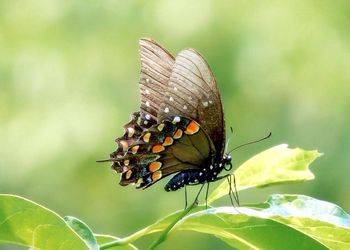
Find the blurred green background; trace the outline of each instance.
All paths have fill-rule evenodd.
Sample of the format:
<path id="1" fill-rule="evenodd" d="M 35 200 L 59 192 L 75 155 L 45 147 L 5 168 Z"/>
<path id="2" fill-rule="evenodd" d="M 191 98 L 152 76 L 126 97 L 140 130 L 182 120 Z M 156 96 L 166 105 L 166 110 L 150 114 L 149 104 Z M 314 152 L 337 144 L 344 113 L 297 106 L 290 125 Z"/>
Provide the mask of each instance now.
<path id="1" fill-rule="evenodd" d="M 119 177 L 105 164 L 97 164 L 95 160 L 105 158 L 115 148 L 114 139 L 122 133 L 122 125 L 129 120 L 129 114 L 139 108 L 138 80 L 139 71 L 138 38 L 151 37 L 175 54 L 185 47 L 194 47 L 206 57 L 216 76 L 224 103 L 227 126 L 233 126 L 235 133 L 230 147 L 273 132 L 273 137 L 267 141 L 235 151 L 232 156 L 235 167 L 255 154 L 269 147 L 282 143 L 323 152 L 324 156 L 311 165 L 317 180 L 297 185 L 278 186 L 241 192 L 240 197 L 242 203 L 264 201 L 269 193 L 301 193 L 336 203 L 349 211 L 350 119 L 350 5 L 349 1 L 304 1 L 221 1 L 207 0 L 197 1 L 173 0 L 155 1 L 118 0 L 84 1 L 41 0 L 13 1 L 2 0 L 0 7 L 0 192 L 22 195 L 52 209 L 62 215 L 71 215 L 81 218 L 96 232 L 125 236 L 151 223 L 173 211 L 183 208 L 184 196 L 182 191 L 167 193 L 163 190 L 166 180 L 145 191 L 135 190 L 132 186 L 124 188 L 118 185 Z M 230 249 L 214 237 L 188 232 L 180 232 L 171 236 L 161 249 Z M 154 237 L 150 237 L 137 243 L 143 249 Z M 229 199 L 223 198 L 217 205 L 230 204 Z"/>

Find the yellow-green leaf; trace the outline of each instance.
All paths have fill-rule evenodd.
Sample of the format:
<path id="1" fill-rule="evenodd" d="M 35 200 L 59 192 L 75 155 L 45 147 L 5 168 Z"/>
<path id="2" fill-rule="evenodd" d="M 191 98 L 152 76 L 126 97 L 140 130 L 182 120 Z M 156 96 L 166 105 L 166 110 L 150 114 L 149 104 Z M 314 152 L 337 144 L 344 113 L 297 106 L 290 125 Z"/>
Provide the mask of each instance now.
<path id="1" fill-rule="evenodd" d="M 234 173 L 237 185 L 236 186 L 238 191 L 254 187 L 262 187 L 274 184 L 297 182 L 314 179 L 313 173 L 309 170 L 309 166 L 315 159 L 321 155 L 318 151 L 314 150 L 309 151 L 298 148 L 290 149 L 286 143 L 273 147 L 254 156 L 240 166 Z M 208 198 L 208 202 L 210 203 L 223 196 L 228 194 L 229 190 L 228 182 L 225 179 L 210 195 Z"/>
<path id="2" fill-rule="evenodd" d="M 0 196 L 0 243 L 11 243 L 31 247 L 35 249 L 51 250 L 64 249 L 86 250 L 90 248 L 85 243 L 66 223 L 61 217 L 52 211 L 27 199 L 18 196 L 5 194 Z"/>
<path id="3" fill-rule="evenodd" d="M 350 216 L 342 209 L 337 205 L 310 197 L 302 195 L 284 195 L 278 194 L 270 196 L 267 202 L 255 206 L 256 208 L 241 207 L 237 208 L 231 207 L 225 207 L 213 208 L 203 211 L 192 213 L 177 224 L 173 231 L 180 230 L 190 230 L 214 235 L 238 249 L 308 249 L 350 249 Z"/>

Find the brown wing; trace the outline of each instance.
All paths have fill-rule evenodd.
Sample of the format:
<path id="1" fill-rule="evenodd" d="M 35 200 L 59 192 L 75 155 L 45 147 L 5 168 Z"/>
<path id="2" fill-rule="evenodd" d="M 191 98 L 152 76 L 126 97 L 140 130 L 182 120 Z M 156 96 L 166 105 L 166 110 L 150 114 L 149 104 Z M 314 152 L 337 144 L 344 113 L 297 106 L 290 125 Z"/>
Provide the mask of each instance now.
<path id="1" fill-rule="evenodd" d="M 124 134 L 115 140 L 117 144 L 117 149 L 109 155 L 112 158 L 122 158 L 127 152 L 130 146 L 136 142 L 140 137 L 144 130 L 149 128 L 157 122 L 149 115 L 145 115 L 140 112 L 134 112 L 131 116 L 131 120 L 123 126 L 124 130 Z M 113 162 L 112 168 L 113 168 L 119 172 L 122 172 L 122 168 L 116 163 L 118 162 Z"/>
<path id="2" fill-rule="evenodd" d="M 110 160 L 115 161 L 113 167 L 116 171 L 122 173 L 120 184 L 125 185 L 136 183 L 138 188 L 147 188 L 166 176 L 185 170 L 196 169 L 200 169 L 215 151 L 214 146 L 203 129 L 201 129 L 199 124 L 192 120 L 182 117 L 177 116 L 174 120 L 167 120 L 155 125 L 148 129 L 144 130 L 138 140 L 129 146 L 126 153 Z"/>
<path id="3" fill-rule="evenodd" d="M 172 69 L 175 61 L 172 55 L 164 48 L 153 40 L 144 38 L 146 39 L 140 39 L 139 44 L 139 48 L 141 64 L 140 82 L 141 105 L 140 109 L 146 114 L 149 114 L 152 118 L 156 119 L 158 114 L 163 97 L 168 85 Z"/>
<path id="4" fill-rule="evenodd" d="M 141 65 L 141 70 L 139 83 L 141 99 L 140 112 L 136 112 L 131 115 L 131 121 L 124 125 L 124 134 L 116 139 L 117 144 L 117 148 L 114 152 L 110 154 L 111 158 L 121 157 L 127 150 L 130 145 L 137 141 L 143 130 L 148 128 L 152 125 L 156 123 L 157 115 L 166 90 L 167 88 L 172 68 L 175 61 L 172 55 L 160 45 L 151 39 L 144 38 L 139 40 L 139 49 Z M 112 167 L 121 171 L 115 162 Z"/>
<path id="5" fill-rule="evenodd" d="M 213 73 L 205 60 L 199 53 L 192 49 L 187 49 L 180 52 L 176 57 L 175 64 L 173 68 L 165 97 L 160 107 L 160 111 L 158 117 L 158 121 L 172 115 L 179 115 L 188 117 L 197 121 L 209 136 L 213 142 L 217 151 L 223 155 L 225 140 L 225 127 L 223 115 L 223 110 L 220 96 Z"/>

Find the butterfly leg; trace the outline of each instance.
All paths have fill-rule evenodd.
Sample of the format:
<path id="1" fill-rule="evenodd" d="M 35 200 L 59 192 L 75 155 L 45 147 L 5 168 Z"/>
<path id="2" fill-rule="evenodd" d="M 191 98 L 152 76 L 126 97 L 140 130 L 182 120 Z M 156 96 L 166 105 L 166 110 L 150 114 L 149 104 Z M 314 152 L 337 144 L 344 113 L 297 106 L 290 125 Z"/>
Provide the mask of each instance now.
<path id="1" fill-rule="evenodd" d="M 204 177 L 203 172 L 202 172 L 198 170 L 186 170 L 188 171 L 183 171 L 177 174 L 166 184 L 165 189 L 167 191 L 175 191 L 183 187 L 185 187 L 185 209 L 187 206 L 187 193 L 186 186 L 189 185 L 203 184 L 198 193 L 194 201 L 194 203 L 198 203 L 198 199 L 199 195 L 203 188 L 205 183 L 206 183 Z M 208 186 L 207 191 L 207 196 L 208 194 L 209 188 Z"/>
<path id="2" fill-rule="evenodd" d="M 198 193 L 197 194 L 193 203 L 194 204 L 198 204 L 198 198 L 205 184 L 204 182 L 201 186 L 201 188 L 200 188 Z"/>
<path id="3" fill-rule="evenodd" d="M 220 179 L 226 178 L 228 182 L 229 186 L 229 191 L 228 195 L 229 195 L 232 206 L 235 207 L 233 200 L 234 199 L 238 205 L 238 206 L 240 205 L 239 200 L 237 189 L 236 183 L 236 179 L 234 174 L 226 174 L 226 175 L 218 177 L 215 181 L 222 180 Z M 234 190 L 233 192 L 232 185 L 232 175 L 233 177 L 233 182 Z"/>
<path id="4" fill-rule="evenodd" d="M 206 210 L 208 207 L 208 202 L 207 204 L 209 190 L 210 182 L 207 182 L 206 197 L 205 196 Z"/>
<path id="5" fill-rule="evenodd" d="M 187 189 L 185 184 L 184 188 L 185 192 L 185 205 L 184 209 L 188 208 L 187 207 Z"/>
<path id="6" fill-rule="evenodd" d="M 235 199 L 239 207 L 240 205 L 239 198 L 237 190 L 236 181 L 235 175 L 233 173 L 233 178 L 235 193 L 234 191 L 235 197 Z"/>
<path id="7" fill-rule="evenodd" d="M 234 208 L 234 201 L 233 203 L 232 192 L 233 194 L 231 179 L 231 175 L 227 175 L 227 178 L 226 176 L 229 186 L 229 192 L 228 194 L 232 205 Z"/>

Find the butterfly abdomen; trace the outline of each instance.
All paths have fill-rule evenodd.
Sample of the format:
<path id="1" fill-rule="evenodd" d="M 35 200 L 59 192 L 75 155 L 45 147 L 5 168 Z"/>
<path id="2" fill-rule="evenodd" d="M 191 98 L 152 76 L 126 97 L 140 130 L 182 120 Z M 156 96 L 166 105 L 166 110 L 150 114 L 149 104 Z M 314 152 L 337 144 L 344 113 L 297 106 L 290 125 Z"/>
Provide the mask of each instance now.
<path id="1" fill-rule="evenodd" d="M 206 181 L 206 175 L 203 171 L 193 170 L 187 170 L 189 171 L 184 171 L 175 175 L 166 185 L 165 187 L 164 187 L 166 191 L 175 191 L 181 188 L 185 185 L 194 185 L 198 184 L 203 183 Z"/>
<path id="2" fill-rule="evenodd" d="M 183 171 L 177 174 L 166 184 L 165 189 L 167 191 L 175 191 L 181 188 L 185 185 L 193 185 L 202 184 L 202 183 L 215 181 L 220 172 L 223 170 L 224 166 L 222 163 L 214 163 L 212 164 L 207 164 L 202 168 L 198 170 L 191 170 Z"/>

